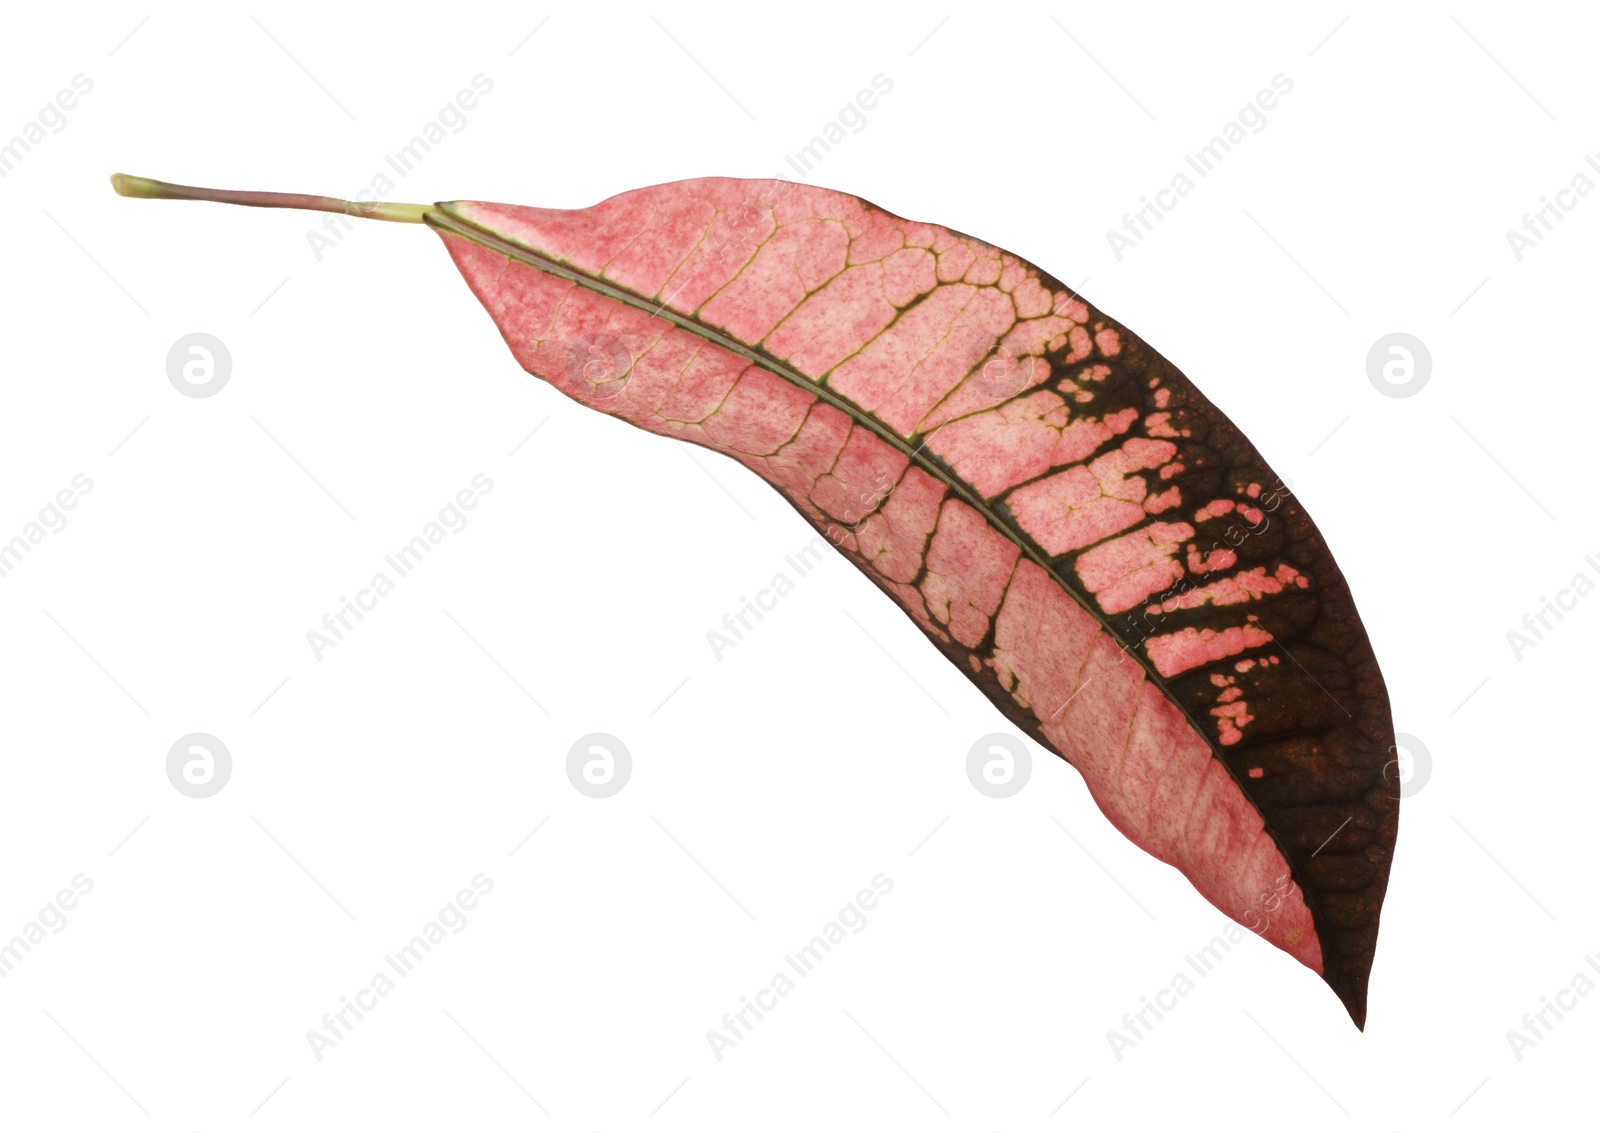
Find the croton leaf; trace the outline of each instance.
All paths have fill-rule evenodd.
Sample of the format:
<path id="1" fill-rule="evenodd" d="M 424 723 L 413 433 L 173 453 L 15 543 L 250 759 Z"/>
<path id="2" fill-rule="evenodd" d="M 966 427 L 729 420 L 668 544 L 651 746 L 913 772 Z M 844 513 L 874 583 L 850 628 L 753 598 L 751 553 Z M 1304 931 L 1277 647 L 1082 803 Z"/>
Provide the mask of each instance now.
<path id="1" fill-rule="evenodd" d="M 907 221 L 849 194 L 780 181 L 710 178 L 651 186 L 575 211 L 462 201 L 426 206 L 197 189 L 117 175 L 112 183 L 124 195 L 319 209 L 431 226 L 523 367 L 578 402 L 647 430 L 726 453 L 765 479 L 912 618 L 926 635 L 1017 727 L 1079 769 L 1100 809 L 1131 841 L 1180 870 L 1214 906 L 1323 976 L 1360 1027 L 1397 827 L 1398 799 L 1386 777 L 1394 742 L 1386 688 L 1348 587 L 1311 518 L 1243 434 L 1165 357 L 1048 274 L 1017 256 L 936 224 Z"/>

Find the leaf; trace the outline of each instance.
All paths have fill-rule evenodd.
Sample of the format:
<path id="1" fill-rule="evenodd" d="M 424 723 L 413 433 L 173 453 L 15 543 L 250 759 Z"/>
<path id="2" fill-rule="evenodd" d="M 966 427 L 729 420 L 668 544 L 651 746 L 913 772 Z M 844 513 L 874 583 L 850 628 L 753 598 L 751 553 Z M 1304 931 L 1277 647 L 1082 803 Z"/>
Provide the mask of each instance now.
<path id="1" fill-rule="evenodd" d="M 711 178 L 654 186 L 573 211 L 472 202 L 366 206 L 322 198 L 187 189 L 118 176 L 119 193 L 325 209 L 429 224 L 524 368 L 575 400 L 646 430 L 724 452 L 762 476 L 894 601 L 1012 722 L 1079 769 L 1102 812 L 1131 840 L 1183 873 L 1220 910 L 1322 975 L 1360 1028 L 1397 827 L 1398 798 L 1385 780 L 1394 741 L 1386 688 L 1347 585 L 1310 517 L 1240 431 L 1163 356 L 1046 273 L 1016 256 L 937 225 L 906 221 L 848 194 L 783 182 Z"/>

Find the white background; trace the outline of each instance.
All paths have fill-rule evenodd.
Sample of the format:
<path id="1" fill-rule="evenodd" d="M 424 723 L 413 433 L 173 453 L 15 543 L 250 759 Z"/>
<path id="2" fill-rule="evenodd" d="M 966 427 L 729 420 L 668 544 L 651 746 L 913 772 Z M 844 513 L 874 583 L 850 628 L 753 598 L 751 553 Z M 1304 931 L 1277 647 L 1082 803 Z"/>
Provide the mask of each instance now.
<path id="1" fill-rule="evenodd" d="M 9 540 L 80 472 L 94 488 L 0 585 L 6 727 L 0 817 L 0 937 L 15 934 L 79 872 L 94 889 L 0 984 L 0 1123 L 21 1129 L 622 1129 L 1501 1128 L 1589 1107 L 1600 999 L 1592 995 L 1519 1060 L 1505 1037 L 1600 951 L 1593 895 L 1593 643 L 1600 598 L 1589 597 L 1518 661 L 1505 636 L 1600 552 L 1593 516 L 1595 195 L 1518 262 L 1505 238 L 1596 151 L 1593 32 L 1578 6 L 1215 8 L 878 9 L 859 4 L 696 8 L 309 5 L 8 12 L 0 135 L 15 131 L 81 72 L 94 88 L 7 177 L 0 535 Z M 965 778 L 968 747 L 1007 724 L 891 603 L 837 556 L 803 579 L 742 645 L 715 661 L 705 636 L 812 534 L 779 496 L 735 464 L 591 414 L 520 371 L 431 233 L 363 223 L 317 261 L 305 239 L 317 216 L 116 198 L 113 170 L 203 185 L 353 195 L 477 73 L 494 89 L 394 191 L 392 200 L 477 199 L 576 208 L 641 185 L 700 175 L 771 176 L 879 72 L 894 89 L 808 179 L 1014 249 L 1085 294 L 1178 363 L 1293 483 L 1348 575 L 1390 687 L 1397 727 L 1431 752 L 1432 776 L 1406 801 L 1363 1035 L 1318 977 L 1250 937 L 1119 1062 L 1105 1038 L 1226 923 L 1182 878 L 1117 835 L 1067 765 L 1035 747 L 1033 779 L 1010 800 L 985 798 Z M 305 636 L 480 471 L 495 489 L 346 641 L 317 661 Z M 745 1041 L 716 1060 L 705 1036 L 880 871 L 894 891 Z M 495 883 L 468 921 L 319 1062 L 305 1038 L 478 872 Z M 1280 72 L 1294 92 L 1135 249 L 1116 259 L 1105 236 Z M 566 780 L 567 749 L 591 731 L 625 741 L 635 773 L 615 798 L 587 799 Z M 1429 345 L 1434 372 L 1416 397 L 1383 397 L 1366 377 L 1368 347 L 1398 329 Z M 193 330 L 224 340 L 234 371 L 218 396 L 182 397 L 165 376 L 168 347 Z M 167 781 L 168 747 L 196 730 L 222 738 L 235 764 L 222 792 L 196 801 Z"/>

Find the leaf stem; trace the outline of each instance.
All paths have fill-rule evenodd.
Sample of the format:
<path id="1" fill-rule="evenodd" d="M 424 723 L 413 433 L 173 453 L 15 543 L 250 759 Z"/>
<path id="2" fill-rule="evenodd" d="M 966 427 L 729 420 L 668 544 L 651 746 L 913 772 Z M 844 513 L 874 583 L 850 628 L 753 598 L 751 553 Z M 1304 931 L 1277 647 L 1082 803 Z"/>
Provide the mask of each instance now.
<path id="1" fill-rule="evenodd" d="M 147 199 L 196 200 L 256 207 L 299 209 L 339 213 L 371 219 L 420 224 L 431 205 L 372 201 L 358 202 L 317 195 L 209 189 L 175 184 L 118 173 L 111 176 L 112 187 L 119 195 Z"/>

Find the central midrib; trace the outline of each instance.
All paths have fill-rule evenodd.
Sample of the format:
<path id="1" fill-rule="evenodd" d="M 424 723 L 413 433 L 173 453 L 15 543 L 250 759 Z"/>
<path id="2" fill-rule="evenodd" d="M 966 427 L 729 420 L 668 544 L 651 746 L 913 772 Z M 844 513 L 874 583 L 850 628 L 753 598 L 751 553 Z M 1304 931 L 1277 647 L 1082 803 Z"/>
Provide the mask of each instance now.
<path id="1" fill-rule="evenodd" d="M 450 201 L 437 205 L 443 214 L 426 213 L 423 222 L 447 231 L 667 321 L 740 356 L 826 402 L 906 456 L 909 462 L 933 476 L 1011 541 L 1065 591 L 1120 646 L 1125 656 L 1133 656 L 1150 680 L 1182 714 L 1215 758 L 1219 753 L 1188 709 L 1177 699 L 1148 658 L 1122 637 L 1077 591 L 1028 536 L 1009 519 L 995 512 L 933 454 L 912 446 L 891 429 L 827 387 L 763 351 L 626 288 L 595 277 L 503 237 L 461 216 Z M 1040 717 L 1041 726 L 1052 718 Z"/>

